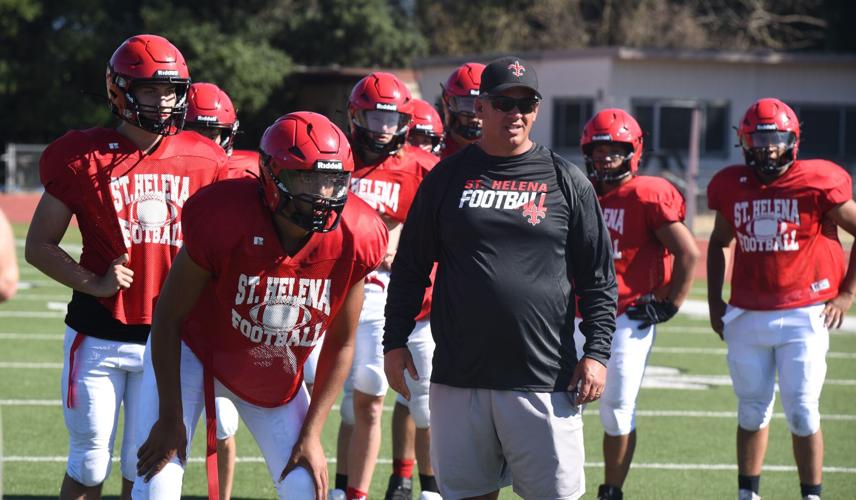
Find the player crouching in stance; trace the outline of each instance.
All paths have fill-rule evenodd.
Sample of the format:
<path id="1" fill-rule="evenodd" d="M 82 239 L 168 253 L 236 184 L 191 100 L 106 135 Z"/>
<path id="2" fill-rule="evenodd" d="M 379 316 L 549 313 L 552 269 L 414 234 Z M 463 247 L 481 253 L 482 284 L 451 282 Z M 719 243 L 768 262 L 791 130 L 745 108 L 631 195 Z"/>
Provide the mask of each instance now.
<path id="1" fill-rule="evenodd" d="M 313 113 L 298 112 L 280 117 L 265 133 L 261 141 L 261 197 L 258 181 L 247 179 L 217 183 L 187 202 L 184 210 L 186 226 L 185 243 L 161 292 L 152 329 L 150 355 L 146 356 L 141 405 L 136 434 L 140 444 L 135 498 L 179 498 L 189 443 L 202 409 L 206 408 L 208 431 L 209 495 L 216 496 L 213 424 L 214 396 L 229 396 L 260 447 L 279 498 L 324 499 L 327 491 L 327 464 L 320 440 L 321 428 L 343 383 L 353 356 L 355 331 L 363 299 L 363 279 L 381 262 L 387 247 L 387 230 L 378 216 L 360 200 L 346 196 L 354 161 L 346 136 L 324 116 Z M 302 364 L 324 338 L 311 403 L 302 383 Z"/>
<path id="2" fill-rule="evenodd" d="M 764 98 L 749 106 L 737 130 L 746 164 L 727 167 L 715 174 L 708 187 L 708 202 L 716 217 L 707 259 L 709 308 L 712 327 L 728 345 L 728 365 L 738 403 L 737 455 L 739 499 L 757 499 L 775 393 L 776 372 L 785 416 L 792 435 L 792 443 L 803 498 L 813 500 L 821 498 L 823 439 L 820 425 L 819 400 L 825 376 L 830 327 L 839 328 L 856 292 L 855 251 L 846 265 L 836 226 L 856 235 L 856 206 L 852 199 L 852 180 L 840 166 L 824 160 L 797 160 L 800 132 L 798 118 L 788 106 L 778 99 Z M 728 307 L 722 299 L 726 249 L 736 237 L 731 292 Z"/>
<path id="3" fill-rule="evenodd" d="M 681 194 L 663 178 L 636 175 L 643 148 L 642 130 L 632 116 L 620 109 L 606 109 L 596 114 L 585 126 L 581 142 L 588 175 L 595 187 L 612 242 L 613 256 L 619 290 L 617 318 L 605 388 L 600 405 L 600 415 L 603 426 L 604 480 L 598 491 L 598 500 L 621 500 L 623 484 L 627 476 L 636 445 L 635 413 L 636 403 L 648 357 L 655 339 L 655 325 L 668 320 L 674 315 L 689 293 L 694 269 L 699 253 L 691 233 L 683 223 L 685 204 Z"/>

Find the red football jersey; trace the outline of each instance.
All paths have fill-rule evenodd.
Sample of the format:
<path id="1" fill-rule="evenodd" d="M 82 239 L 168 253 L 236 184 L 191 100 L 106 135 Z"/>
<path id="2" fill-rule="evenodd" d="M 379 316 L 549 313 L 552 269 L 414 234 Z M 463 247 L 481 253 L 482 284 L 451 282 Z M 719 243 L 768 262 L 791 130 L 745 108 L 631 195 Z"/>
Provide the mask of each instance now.
<path id="1" fill-rule="evenodd" d="M 229 156 L 225 178 L 231 179 L 248 177 L 255 178 L 259 178 L 259 153 L 255 151 L 245 150 L 233 150 L 231 156 Z"/>
<path id="2" fill-rule="evenodd" d="M 204 365 L 222 383 L 241 398 L 259 406 L 272 407 L 287 403 L 295 395 L 303 380 L 303 363 L 322 337 L 342 305 L 351 286 L 361 280 L 380 263 L 386 251 L 387 233 L 385 225 L 372 209 L 356 197 L 349 197 L 337 229 L 328 233 L 313 233 L 303 248 L 294 256 L 284 255 L 270 213 L 259 194 L 257 180 L 239 179 L 216 183 L 192 198 L 185 207 L 184 218 L 187 226 L 185 248 L 194 262 L 211 273 L 212 278 L 184 324 L 183 339 Z"/>
<path id="3" fill-rule="evenodd" d="M 733 268 L 730 304 L 750 310 L 769 310 L 793 308 L 826 301 L 836 297 L 845 272 L 844 254 L 837 236 L 837 225 L 823 217 L 830 208 L 852 199 L 852 182 L 850 177 L 839 165 L 823 160 L 797 160 L 783 176 L 766 185 L 759 181 L 750 167 L 742 165 L 727 167 L 713 177 L 708 187 L 708 204 L 731 224 L 737 241 Z"/>
<path id="4" fill-rule="evenodd" d="M 637 298 L 662 288 L 670 282 L 672 268 L 672 257 L 656 237 L 655 231 L 667 224 L 684 220 L 686 208 L 683 197 L 671 183 L 659 177 L 637 176 L 599 198 L 605 221 L 610 233 L 619 294 L 617 314 L 622 314 Z"/>
<path id="5" fill-rule="evenodd" d="M 404 222 L 419 184 L 424 177 L 438 161 L 435 156 L 411 145 L 405 145 L 399 153 L 388 157 L 378 164 L 372 165 L 365 165 L 358 161 L 351 179 L 351 191 L 366 202 L 379 213 L 399 222 Z"/>
<path id="6" fill-rule="evenodd" d="M 365 201 L 381 215 L 385 215 L 398 222 L 404 222 L 419 185 L 424 177 L 439 160 L 436 156 L 412 145 L 405 144 L 400 152 L 387 158 L 378 165 L 363 165 L 358 161 L 351 179 L 351 191 Z M 432 286 L 426 289 L 422 308 L 416 320 L 426 319 L 430 312 L 433 283 L 432 275 Z"/>
<path id="7" fill-rule="evenodd" d="M 183 241 L 181 215 L 184 204 L 196 191 L 216 180 L 225 168 L 226 156 L 219 146 L 193 132 L 164 137 L 155 151 L 146 156 L 137 146 L 114 129 L 95 128 L 81 131 L 71 131 L 49 145 L 40 158 L 40 176 L 46 191 L 64 203 L 77 217 L 83 241 L 83 248 L 80 264 L 96 274 L 103 275 L 112 261 L 126 252 L 129 256 L 128 266 L 135 274 L 132 286 L 111 297 L 98 299 L 118 321 L 128 324 L 150 324 L 155 302 L 170 266 Z"/>

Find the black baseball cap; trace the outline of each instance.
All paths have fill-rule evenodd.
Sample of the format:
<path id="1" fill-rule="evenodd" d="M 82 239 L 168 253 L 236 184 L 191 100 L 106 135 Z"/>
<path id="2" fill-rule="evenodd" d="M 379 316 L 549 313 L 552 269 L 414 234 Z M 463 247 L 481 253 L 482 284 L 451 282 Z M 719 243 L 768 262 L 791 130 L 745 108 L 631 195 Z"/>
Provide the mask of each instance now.
<path id="1" fill-rule="evenodd" d="M 515 87 L 524 87 L 532 90 L 540 100 L 541 95 L 538 91 L 538 79 L 533 67 L 521 58 L 514 56 L 506 56 L 494 60 L 487 65 L 482 73 L 480 87 L 480 95 L 496 95 L 507 89 Z"/>

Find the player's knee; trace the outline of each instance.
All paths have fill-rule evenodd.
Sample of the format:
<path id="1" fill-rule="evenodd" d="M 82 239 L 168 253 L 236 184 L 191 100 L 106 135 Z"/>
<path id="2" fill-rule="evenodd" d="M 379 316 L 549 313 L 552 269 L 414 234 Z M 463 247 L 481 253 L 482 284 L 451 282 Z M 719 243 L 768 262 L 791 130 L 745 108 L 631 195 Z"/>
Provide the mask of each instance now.
<path id="1" fill-rule="evenodd" d="M 430 418 L 429 399 L 427 395 L 416 397 L 411 399 L 409 406 L 410 413 L 416 427 L 420 429 L 425 429 L 430 427 Z"/>
<path id="2" fill-rule="evenodd" d="M 297 467 L 290 472 L 282 481 L 278 481 L 275 485 L 279 499 L 298 500 L 315 500 L 315 486 L 313 478 L 304 467 Z"/>
<path id="3" fill-rule="evenodd" d="M 388 387 L 385 375 L 381 366 L 362 365 L 356 368 L 354 376 L 354 389 L 369 395 L 376 396 L 380 396 L 385 394 Z"/>
<path id="4" fill-rule="evenodd" d="M 396 404 L 400 404 L 405 407 L 409 409 L 409 401 L 402 396 L 401 394 L 397 394 L 395 400 Z"/>
<path id="5" fill-rule="evenodd" d="M 817 432 L 820 428 L 820 414 L 817 406 L 795 404 L 791 405 L 784 405 L 785 415 L 791 433 L 800 437 L 807 437 Z"/>
<path id="6" fill-rule="evenodd" d="M 78 459 L 71 457 L 68 463 L 67 474 L 74 480 L 84 486 L 89 487 L 93 487 L 102 483 L 106 480 L 110 473 L 112 466 L 110 454 L 107 450 L 96 450 L 80 455 Z"/>
<path id="7" fill-rule="evenodd" d="M 223 440 L 235 435 L 238 428 L 239 416 L 236 408 L 233 402 L 227 398 L 222 397 L 218 397 L 215 401 L 217 420 L 216 436 L 218 440 Z"/>
<path id="8" fill-rule="evenodd" d="M 741 401 L 738 408 L 738 424 L 743 429 L 754 432 L 766 427 L 769 423 L 772 416 L 772 405 L 768 405 L 761 402 L 750 401 L 746 402 Z"/>
<path id="9" fill-rule="evenodd" d="M 341 418 L 343 423 L 353 427 L 355 419 L 353 401 L 353 391 L 345 391 L 342 400 L 340 410 Z"/>
<path id="10" fill-rule="evenodd" d="M 621 405 L 615 404 L 606 399 L 602 399 L 600 405 L 599 412 L 604 431 L 607 435 L 614 436 L 626 435 L 632 432 L 635 427 L 635 406 Z"/>

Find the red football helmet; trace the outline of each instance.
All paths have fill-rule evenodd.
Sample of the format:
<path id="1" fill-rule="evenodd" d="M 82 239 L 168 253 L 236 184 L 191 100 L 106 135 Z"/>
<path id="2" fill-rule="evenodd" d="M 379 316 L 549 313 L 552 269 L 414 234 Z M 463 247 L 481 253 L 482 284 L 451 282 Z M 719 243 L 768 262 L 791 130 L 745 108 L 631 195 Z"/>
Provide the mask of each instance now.
<path id="1" fill-rule="evenodd" d="M 261 179 L 265 201 L 272 212 L 281 214 L 300 227 L 310 232 L 330 232 L 338 226 L 347 199 L 351 173 L 354 169 L 354 161 L 351 148 L 344 133 L 323 115 L 310 112 L 295 112 L 280 117 L 265 131 L 260 144 Z"/>
<path id="2" fill-rule="evenodd" d="M 581 139 L 581 149 L 584 156 L 588 175 L 591 179 L 608 182 L 615 182 L 628 176 L 636 174 L 643 151 L 643 133 L 637 121 L 628 113 L 623 110 L 615 108 L 609 108 L 599 112 L 585 125 Z M 619 143 L 626 146 L 626 151 L 622 164 L 619 168 L 604 168 L 603 162 L 595 162 L 592 156 L 593 148 L 600 143 Z"/>
<path id="3" fill-rule="evenodd" d="M 183 56 L 176 47 L 165 38 L 155 35 L 138 35 L 128 39 L 115 51 L 110 60 L 106 72 L 106 86 L 111 109 L 118 117 L 142 129 L 162 135 L 174 135 L 182 129 L 187 107 L 186 98 L 190 80 L 189 72 Z M 175 88 L 175 104 L 170 107 L 153 106 L 140 104 L 135 96 L 135 86 L 152 83 L 169 84 Z"/>
<path id="4" fill-rule="evenodd" d="M 776 175 L 784 171 L 796 160 L 800 137 L 800 125 L 795 113 L 791 108 L 779 99 L 771 98 L 763 98 L 751 105 L 745 113 L 738 129 L 738 136 L 743 151 L 746 164 L 762 173 Z M 770 155 L 777 149 L 778 153 L 775 158 Z"/>
<path id="5" fill-rule="evenodd" d="M 482 132 L 481 122 L 468 119 L 475 116 L 475 100 L 479 94 L 481 78 L 485 65 L 478 63 L 465 63 L 454 71 L 448 78 L 444 86 L 442 84 L 444 108 L 446 112 L 446 127 L 470 142 L 479 138 Z"/>
<path id="6" fill-rule="evenodd" d="M 419 99 L 414 99 L 413 113 L 413 117 L 408 135 L 408 142 L 421 148 L 424 143 L 426 151 L 434 154 L 439 154 L 442 143 L 444 128 L 438 112 L 431 104 L 426 101 Z"/>
<path id="7" fill-rule="evenodd" d="M 188 105 L 184 128 L 197 131 L 208 137 L 207 131 L 213 131 L 219 132 L 219 144 L 227 153 L 231 153 L 235 136 L 239 125 L 235 109 L 229 96 L 216 85 L 209 83 L 194 83 L 189 87 L 188 98 Z"/>
<path id="8" fill-rule="evenodd" d="M 376 154 L 394 154 L 404 145 L 413 110 L 413 99 L 407 86 L 397 77 L 391 73 L 375 72 L 361 79 L 354 87 L 350 96 L 348 106 L 352 137 L 357 148 Z"/>

